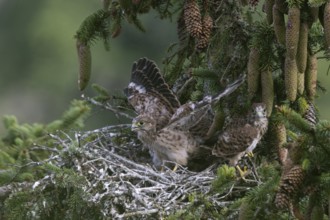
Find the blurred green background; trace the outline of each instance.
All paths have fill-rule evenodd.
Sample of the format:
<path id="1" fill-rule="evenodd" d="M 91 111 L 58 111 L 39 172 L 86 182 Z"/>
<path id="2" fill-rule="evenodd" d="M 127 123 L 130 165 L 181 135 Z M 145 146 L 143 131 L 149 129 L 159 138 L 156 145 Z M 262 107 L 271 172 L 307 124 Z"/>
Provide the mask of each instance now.
<path id="1" fill-rule="evenodd" d="M 80 99 L 81 93 L 78 89 L 77 83 L 78 73 L 78 61 L 76 52 L 74 35 L 83 20 L 102 6 L 100 0 L 32 0 L 26 1 L 0 0 L 0 69 L 1 73 L 0 88 L 0 115 L 11 114 L 16 115 L 20 123 L 47 123 L 60 117 L 67 108 L 72 98 Z M 92 73 L 91 82 L 84 94 L 91 97 L 94 93 L 90 88 L 91 83 L 97 83 L 115 93 L 121 93 L 122 89 L 126 86 L 130 76 L 131 64 L 137 59 L 145 56 L 155 60 L 162 68 L 161 59 L 165 56 L 167 47 L 176 40 L 176 24 L 158 18 L 156 12 L 141 17 L 147 32 L 143 34 L 131 25 L 124 25 L 120 36 L 110 41 L 110 52 L 105 51 L 102 42 L 97 43 L 92 49 Z M 112 114 L 107 111 L 96 109 L 88 119 L 86 129 L 92 129 L 116 122 Z M 320 106 L 321 119 L 330 119 L 330 110 L 329 93 L 321 94 L 316 103 Z M 319 79 L 325 88 L 330 89 L 330 77 L 325 74 L 330 62 L 322 60 L 319 64 Z M 0 133 L 4 132 L 2 124 L 0 124 Z"/>
<path id="2" fill-rule="evenodd" d="M 1 53 L 0 64 L 1 77 L 0 84 L 0 117 L 5 114 L 11 114 L 16 115 L 20 123 L 47 123 L 60 117 L 67 108 L 72 98 L 80 99 L 82 93 L 78 89 L 77 81 L 78 77 L 78 61 L 74 36 L 81 23 L 86 17 L 102 7 L 101 1 L 95 0 L 32 0 L 26 1 L 0 0 L 0 49 Z M 120 37 L 110 40 L 110 51 L 105 51 L 102 41 L 97 43 L 92 48 L 92 74 L 91 81 L 88 87 L 83 93 L 87 96 L 91 96 L 95 93 L 90 87 L 92 83 L 96 83 L 115 93 L 121 93 L 123 88 L 128 84 L 132 63 L 139 58 L 145 56 L 154 60 L 160 65 L 167 48 L 171 43 L 176 41 L 176 27 L 167 20 L 160 20 L 155 12 L 150 15 L 140 17 L 147 31 L 144 34 L 131 25 L 124 25 Z M 115 119 L 109 111 L 96 109 L 87 120 L 87 129 L 91 129 L 113 123 Z M 3 125 L 0 124 L 0 132 L 3 132 Z"/>

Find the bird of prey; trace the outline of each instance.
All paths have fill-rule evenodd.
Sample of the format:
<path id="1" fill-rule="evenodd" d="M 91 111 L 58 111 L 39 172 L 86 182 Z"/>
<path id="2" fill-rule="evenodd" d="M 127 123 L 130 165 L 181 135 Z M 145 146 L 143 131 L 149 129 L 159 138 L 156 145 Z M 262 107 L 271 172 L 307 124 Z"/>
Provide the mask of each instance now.
<path id="1" fill-rule="evenodd" d="M 138 138 L 142 143 L 148 147 L 153 160 L 154 165 L 158 168 L 162 167 L 167 160 L 182 165 L 187 165 L 189 159 L 192 158 L 200 152 L 201 146 L 213 121 L 214 114 L 212 109 L 212 105 L 220 100 L 222 97 L 231 93 L 243 83 L 244 78 L 241 78 L 230 85 L 220 94 L 214 97 L 210 96 L 205 97 L 202 101 L 194 103 L 190 102 L 180 106 L 177 98 L 163 79 L 155 63 L 145 58 L 141 58 L 133 64 L 131 80 L 125 92 L 131 105 L 133 106 L 138 115 L 132 122 L 132 130 L 137 132 Z"/>
<path id="2" fill-rule="evenodd" d="M 134 63 L 132 69 L 130 82 L 128 86 L 124 91 L 124 92 L 127 97 L 129 102 L 133 107 L 138 115 L 147 115 L 155 120 L 157 130 L 158 130 L 164 127 L 168 124 L 171 117 L 175 113 L 176 109 L 180 107 L 180 103 L 177 98 L 166 83 L 160 73 L 160 71 L 155 62 L 150 60 L 146 58 L 141 58 Z"/>
<path id="3" fill-rule="evenodd" d="M 213 155 L 224 158 L 228 160 L 230 165 L 235 166 L 237 165 L 237 163 L 243 155 L 252 153 L 263 136 L 266 132 L 268 127 L 268 121 L 266 113 L 266 108 L 265 104 L 261 103 L 254 103 L 251 108 L 246 118 L 237 118 L 232 121 L 224 130 L 218 137 L 217 142 L 214 147 L 212 151 Z"/>

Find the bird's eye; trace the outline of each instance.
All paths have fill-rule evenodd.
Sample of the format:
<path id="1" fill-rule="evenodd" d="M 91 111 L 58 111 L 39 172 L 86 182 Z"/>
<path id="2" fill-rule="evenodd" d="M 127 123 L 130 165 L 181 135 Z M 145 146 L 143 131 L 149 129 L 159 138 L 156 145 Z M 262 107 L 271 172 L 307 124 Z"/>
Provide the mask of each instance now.
<path id="1" fill-rule="evenodd" d="M 139 126 L 141 126 L 145 123 L 141 121 L 137 122 L 138 127 Z"/>

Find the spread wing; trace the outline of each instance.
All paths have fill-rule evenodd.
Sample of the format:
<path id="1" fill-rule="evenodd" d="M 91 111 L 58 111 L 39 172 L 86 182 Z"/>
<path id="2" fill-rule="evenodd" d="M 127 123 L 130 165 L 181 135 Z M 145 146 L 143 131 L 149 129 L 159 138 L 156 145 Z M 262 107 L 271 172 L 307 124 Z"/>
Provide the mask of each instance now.
<path id="1" fill-rule="evenodd" d="M 229 128 L 227 129 L 220 135 L 213 151 L 215 155 L 227 158 L 232 157 L 251 148 L 251 147 L 255 147 L 259 140 L 259 133 L 258 129 L 248 124 L 244 125 L 246 126 L 241 127 Z"/>
<path id="2" fill-rule="evenodd" d="M 130 82 L 128 86 L 124 91 L 130 103 L 134 108 L 138 115 L 144 114 L 149 116 L 157 120 L 157 131 L 167 125 L 170 119 L 180 104 L 177 98 L 166 83 L 160 73 L 160 71 L 155 62 L 150 60 L 146 58 L 141 58 L 133 64 Z"/>
<path id="3" fill-rule="evenodd" d="M 229 85 L 220 93 L 214 96 L 207 96 L 203 98 L 203 100 L 194 103 L 192 102 L 187 103 L 181 106 L 176 111 L 172 117 L 170 121 L 170 123 L 172 123 L 182 118 L 187 116 L 195 111 L 198 111 L 203 108 L 210 108 L 206 105 L 212 106 L 216 105 L 222 98 L 229 95 L 235 91 L 238 87 L 244 83 L 246 75 L 242 75 L 242 76 Z"/>
<path id="4" fill-rule="evenodd" d="M 180 109 L 181 111 L 182 109 L 182 117 L 176 117 L 167 127 L 167 128 L 178 131 L 189 131 L 189 132 L 192 136 L 196 138 L 200 138 L 203 141 L 206 136 L 208 131 L 213 122 L 214 114 L 212 109 L 210 105 L 206 105 L 200 108 L 194 109 L 193 110 L 194 106 L 191 102 L 182 106 L 178 109 L 176 113 L 181 113 Z"/>
<path id="5" fill-rule="evenodd" d="M 187 103 L 179 107 L 173 115 L 168 126 L 170 128 L 176 130 L 184 131 L 188 131 L 195 137 L 205 140 L 206 137 L 209 130 L 212 125 L 214 118 L 214 113 L 212 110 L 212 106 L 219 102 L 220 99 L 232 93 L 243 83 L 245 79 L 245 74 L 238 79 L 226 87 L 224 91 L 214 96 L 206 96 L 203 100 L 194 103 L 192 102 Z"/>

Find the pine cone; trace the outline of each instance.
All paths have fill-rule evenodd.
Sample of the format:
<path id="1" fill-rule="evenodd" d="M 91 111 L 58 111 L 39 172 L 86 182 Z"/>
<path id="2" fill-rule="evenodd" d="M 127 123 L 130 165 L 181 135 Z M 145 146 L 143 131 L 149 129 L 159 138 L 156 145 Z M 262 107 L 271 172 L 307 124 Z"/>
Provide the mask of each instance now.
<path id="1" fill-rule="evenodd" d="M 316 94 L 317 78 L 317 58 L 315 54 L 311 55 L 308 55 L 307 65 L 305 75 L 305 84 L 307 95 L 310 100 L 313 100 Z"/>
<path id="2" fill-rule="evenodd" d="M 324 22 L 324 34 L 325 36 L 327 49 L 330 50 L 330 2 L 328 1 L 325 5 L 323 17 L 324 21 L 323 24 Z"/>
<path id="3" fill-rule="evenodd" d="M 282 165 L 284 165 L 287 158 L 288 152 L 288 150 L 282 146 L 286 143 L 287 139 L 286 129 L 284 124 L 283 123 L 279 123 L 275 125 L 273 129 L 274 129 L 275 142 L 278 153 L 278 156 L 280 161 Z"/>
<path id="4" fill-rule="evenodd" d="M 198 49 L 203 49 L 207 47 L 209 43 L 209 41 L 213 26 L 213 20 L 208 14 L 204 16 L 202 23 L 202 32 L 199 38 L 198 39 L 196 47 Z"/>
<path id="5" fill-rule="evenodd" d="M 200 10 L 198 5 L 196 1 L 194 0 L 187 0 L 185 1 L 184 10 L 184 19 L 187 30 L 190 34 L 192 37 L 197 38 L 201 35 L 202 31 L 202 24 Z"/>
<path id="6" fill-rule="evenodd" d="M 308 30 L 309 30 L 307 22 L 301 22 L 300 27 L 299 35 L 299 39 L 297 55 L 296 60 L 297 58 L 297 66 L 298 70 L 300 73 L 304 73 L 306 69 L 307 60 L 307 56 L 308 34 Z"/>
<path id="7" fill-rule="evenodd" d="M 78 55 L 79 65 L 79 77 L 78 82 L 79 88 L 80 90 L 84 90 L 88 83 L 90 78 L 91 70 L 91 51 L 89 46 L 83 43 L 79 40 L 77 40 L 76 45 Z"/>
<path id="8" fill-rule="evenodd" d="M 275 202 L 276 207 L 281 209 L 283 208 L 287 208 L 291 202 L 291 200 L 293 197 L 299 190 L 304 178 L 304 171 L 303 171 L 301 166 L 300 165 L 296 165 L 286 174 L 281 177 L 280 186 L 279 190 L 276 195 Z"/>
<path id="9" fill-rule="evenodd" d="M 248 66 L 248 74 L 247 78 L 248 86 L 248 92 L 251 99 L 256 93 L 258 89 L 260 81 L 260 74 L 259 65 L 260 53 L 258 49 L 256 48 L 251 48 L 249 55 Z"/>
<path id="10" fill-rule="evenodd" d="M 275 4 L 273 7 L 273 13 L 274 29 L 276 37 L 278 43 L 282 45 L 285 45 L 285 40 L 286 30 L 285 26 L 284 13 L 283 13 L 279 10 L 277 5 Z"/>
<path id="11" fill-rule="evenodd" d="M 285 85 L 287 97 L 292 102 L 296 100 L 297 92 L 297 75 L 298 71 L 297 69 L 296 60 L 295 59 L 291 59 L 287 56 L 285 60 Z"/>
<path id="12" fill-rule="evenodd" d="M 317 113 L 314 105 L 313 102 L 309 101 L 308 102 L 308 107 L 304 113 L 303 116 L 304 119 L 309 122 L 309 124 L 313 127 L 315 127 L 318 121 L 317 117 Z"/>
<path id="13" fill-rule="evenodd" d="M 297 91 L 299 95 L 302 95 L 304 93 L 305 87 L 305 76 L 304 72 L 300 73 L 302 72 L 298 72 L 297 75 Z"/>
<path id="14" fill-rule="evenodd" d="M 270 67 L 268 67 L 262 71 L 261 76 L 262 94 L 262 102 L 265 103 L 267 111 L 267 115 L 268 117 L 271 115 L 273 107 L 274 95 L 274 87 L 273 83 L 272 72 L 270 69 Z"/>
<path id="15" fill-rule="evenodd" d="M 300 17 L 300 9 L 299 7 L 294 5 L 290 9 L 289 7 L 288 15 L 288 19 L 286 29 L 286 49 L 287 53 L 286 56 L 292 59 L 296 59 L 298 45 L 299 39 Z"/>

